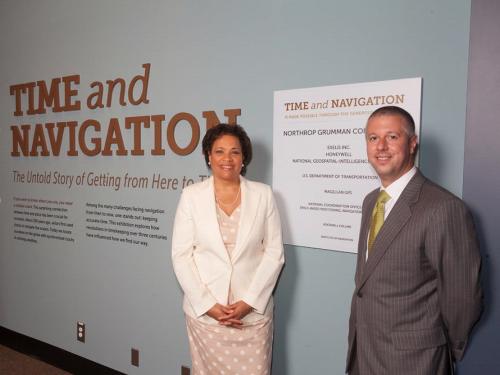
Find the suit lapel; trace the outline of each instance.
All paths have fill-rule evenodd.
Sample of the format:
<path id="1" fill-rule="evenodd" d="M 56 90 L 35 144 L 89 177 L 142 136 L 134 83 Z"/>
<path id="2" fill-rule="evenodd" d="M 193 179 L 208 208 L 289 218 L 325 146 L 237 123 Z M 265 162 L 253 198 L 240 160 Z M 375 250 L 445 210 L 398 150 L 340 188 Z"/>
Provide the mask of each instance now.
<path id="1" fill-rule="evenodd" d="M 240 177 L 241 195 L 241 207 L 239 227 L 235 246 L 232 257 L 234 262 L 242 252 L 246 245 L 247 239 L 250 234 L 258 211 L 260 207 L 261 194 L 250 186 L 245 178 Z"/>
<path id="2" fill-rule="evenodd" d="M 366 261 L 367 241 L 370 224 L 371 216 L 376 200 L 379 189 L 371 193 L 367 197 L 366 202 L 364 206 L 364 211 L 362 214 L 362 219 L 360 229 L 360 233 L 358 245 L 358 262 L 356 276 L 356 283 L 359 284 L 361 276 L 363 275 L 364 269 L 366 265 Z"/>
<path id="3" fill-rule="evenodd" d="M 209 229 L 209 233 L 213 234 L 214 247 L 218 250 L 222 257 L 226 258 L 229 263 L 230 261 L 229 256 L 222 238 L 217 217 L 217 211 L 215 199 L 213 176 L 207 180 L 207 188 L 204 194 L 199 195 L 200 202 L 200 206 L 206 208 L 200 213 L 207 218 L 207 225 Z"/>
<path id="4" fill-rule="evenodd" d="M 426 179 L 418 171 L 410 181 L 404 190 L 382 226 L 376 238 L 367 261 L 363 268 L 358 289 L 361 288 L 376 268 L 393 241 L 411 217 L 412 213 L 412 207 L 419 197 L 422 185 Z M 376 197 L 370 205 L 371 210 L 364 216 L 368 216 L 367 220 L 363 220 L 364 224 L 363 229 L 365 237 L 363 240 L 364 244 L 364 253 L 366 250 L 366 239 L 371 218 L 371 211 L 375 203 Z"/>

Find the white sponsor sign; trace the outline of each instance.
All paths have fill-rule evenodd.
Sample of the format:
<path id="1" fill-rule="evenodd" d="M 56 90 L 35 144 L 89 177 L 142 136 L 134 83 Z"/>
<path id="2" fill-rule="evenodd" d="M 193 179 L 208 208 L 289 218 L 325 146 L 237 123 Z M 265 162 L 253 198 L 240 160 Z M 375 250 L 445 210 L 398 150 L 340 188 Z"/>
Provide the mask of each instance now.
<path id="1" fill-rule="evenodd" d="M 377 108 L 388 105 L 394 105 L 404 108 L 414 117 L 417 135 L 419 134 L 422 78 L 406 79 L 279 91 L 274 92 L 273 186 L 282 212 L 284 243 L 302 246 L 347 252 L 357 252 L 357 246 L 361 214 L 361 207 L 364 196 L 379 185 L 378 177 L 367 161 L 364 132 L 367 117 Z"/>

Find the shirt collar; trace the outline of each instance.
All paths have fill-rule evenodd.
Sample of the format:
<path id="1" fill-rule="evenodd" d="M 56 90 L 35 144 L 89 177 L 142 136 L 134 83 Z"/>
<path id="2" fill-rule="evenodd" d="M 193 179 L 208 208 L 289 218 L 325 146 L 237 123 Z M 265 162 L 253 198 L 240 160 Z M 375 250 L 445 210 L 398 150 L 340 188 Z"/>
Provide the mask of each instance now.
<path id="1" fill-rule="evenodd" d="M 397 201 L 397 200 L 413 176 L 416 174 L 417 170 L 414 165 L 411 169 L 395 181 L 385 188 L 381 186 L 381 190 L 385 190 L 390 196 L 392 201 Z"/>

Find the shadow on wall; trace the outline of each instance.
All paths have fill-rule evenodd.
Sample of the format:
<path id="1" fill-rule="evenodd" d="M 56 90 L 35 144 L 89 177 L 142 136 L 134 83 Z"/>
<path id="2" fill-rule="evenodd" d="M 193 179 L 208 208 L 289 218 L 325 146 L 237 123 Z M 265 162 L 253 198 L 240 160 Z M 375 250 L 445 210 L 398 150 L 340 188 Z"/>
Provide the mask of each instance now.
<path id="1" fill-rule="evenodd" d="M 480 347 L 475 343 L 476 333 L 483 329 L 487 329 L 496 323 L 494 322 L 495 316 L 491 314 L 492 306 L 494 295 L 492 288 L 495 284 L 493 268 L 492 267 L 489 254 L 491 250 L 495 251 L 495 249 L 489 244 L 479 212 L 475 211 L 473 207 L 469 207 L 473 216 L 476 229 L 480 244 L 480 249 L 482 261 L 481 268 L 481 283 L 483 291 L 483 311 L 479 321 L 474 328 L 467 345 L 468 345 L 465 357 L 467 359 L 467 351 L 476 350 L 480 350 Z M 468 374 L 467 368 L 470 367 L 464 364 L 458 363 L 456 370 L 456 375 L 464 375 Z"/>
<path id="2" fill-rule="evenodd" d="M 442 153 L 440 143 L 432 138 L 426 137 L 422 134 L 425 132 L 425 128 L 421 130 L 421 135 L 419 141 L 419 146 L 417 158 L 418 165 L 424 176 L 438 184 L 442 185 L 443 168 Z"/>
<path id="3" fill-rule="evenodd" d="M 295 310 L 294 305 L 296 284 L 299 275 L 297 254 L 291 246 L 285 245 L 285 265 L 279 279 L 275 301 L 275 309 L 274 348 L 272 373 L 276 375 L 285 375 L 289 373 L 288 368 L 289 361 L 287 357 L 288 350 L 287 343 L 291 340 L 287 336 L 290 331 L 289 327 Z M 286 221 L 288 216 L 286 212 L 281 209 L 280 214 L 283 227 L 288 224 Z M 284 207 L 281 195 L 274 193 L 279 207 Z"/>
<path id="4" fill-rule="evenodd" d="M 288 350 L 287 345 L 290 339 L 287 335 L 290 331 L 291 321 L 294 309 L 295 292 L 298 273 L 298 265 L 296 252 L 289 246 L 285 246 L 285 264 L 278 281 L 275 293 L 274 337 L 273 352 L 272 375 L 285 375 L 289 373 L 288 365 L 289 361 L 287 357 Z M 263 176 L 272 176 L 272 168 L 271 155 L 267 146 L 258 142 L 252 142 L 254 159 L 248 171 L 250 179 L 261 181 Z M 275 192 L 274 194 L 278 207 L 280 207 L 280 216 L 283 228 L 287 223 L 287 212 L 284 211 L 281 196 Z"/>
<path id="5" fill-rule="evenodd" d="M 290 339 L 288 336 L 290 329 L 294 308 L 295 290 L 295 286 L 297 278 L 298 268 L 296 252 L 292 250 L 289 246 L 285 246 L 286 263 L 278 284 L 275 302 L 274 341 L 272 372 L 275 375 L 285 375 L 289 373 L 288 365 L 289 361 L 287 357 L 288 350 L 287 345 Z"/>
<path id="6" fill-rule="evenodd" d="M 267 146 L 257 141 L 252 141 L 252 145 L 253 157 L 250 165 L 247 170 L 247 177 L 251 180 L 257 181 L 266 183 L 265 178 L 267 176 L 272 176 L 272 157 Z"/>

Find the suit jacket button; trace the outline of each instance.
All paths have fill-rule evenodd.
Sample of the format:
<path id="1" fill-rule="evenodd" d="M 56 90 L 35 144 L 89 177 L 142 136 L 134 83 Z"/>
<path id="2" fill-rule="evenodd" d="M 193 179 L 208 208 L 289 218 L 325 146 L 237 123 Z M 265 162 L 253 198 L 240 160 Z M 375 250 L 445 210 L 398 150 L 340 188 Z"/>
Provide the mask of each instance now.
<path id="1" fill-rule="evenodd" d="M 362 298 L 362 294 L 363 295 L 361 291 L 358 290 L 357 293 L 357 297 Z"/>

